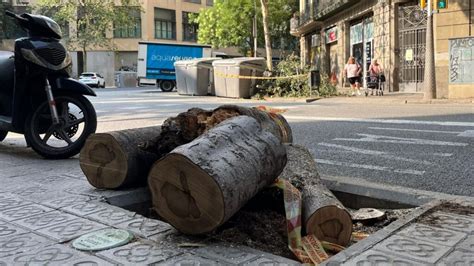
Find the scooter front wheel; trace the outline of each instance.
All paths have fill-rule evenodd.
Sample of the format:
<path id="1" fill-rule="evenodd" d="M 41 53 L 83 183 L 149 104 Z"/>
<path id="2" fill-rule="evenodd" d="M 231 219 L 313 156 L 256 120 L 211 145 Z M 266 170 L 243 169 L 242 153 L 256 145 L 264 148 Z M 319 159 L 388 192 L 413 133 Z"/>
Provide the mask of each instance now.
<path id="1" fill-rule="evenodd" d="M 0 130 L 0 142 L 4 140 L 6 137 L 8 133 L 8 131 L 6 131 Z"/>
<path id="2" fill-rule="evenodd" d="M 48 103 L 44 102 L 37 106 L 31 114 L 27 118 L 25 126 L 25 137 L 28 144 L 40 155 L 48 159 L 66 159 L 79 153 L 89 135 L 95 132 L 97 124 L 97 120 L 95 111 L 91 103 L 83 95 L 69 95 L 67 96 L 56 96 L 55 100 L 59 118 L 59 124 L 53 124 Z"/>

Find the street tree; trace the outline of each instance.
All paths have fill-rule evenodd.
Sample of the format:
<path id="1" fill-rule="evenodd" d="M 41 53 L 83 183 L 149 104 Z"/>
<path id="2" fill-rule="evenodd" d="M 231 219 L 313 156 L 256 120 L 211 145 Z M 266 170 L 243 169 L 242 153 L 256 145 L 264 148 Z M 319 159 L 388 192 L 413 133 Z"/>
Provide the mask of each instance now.
<path id="1" fill-rule="evenodd" d="M 261 4 L 262 16 L 264 33 L 265 45 L 266 54 L 267 62 L 267 67 L 269 71 L 272 71 L 272 55 L 271 38 L 269 28 L 269 13 L 268 0 L 261 0 Z"/>
<path id="2" fill-rule="evenodd" d="M 95 48 L 103 48 L 114 49 L 111 33 L 113 28 L 125 27 L 134 22 L 130 18 L 131 11 L 141 10 L 139 0 L 104 0 L 100 1 L 96 0 L 38 0 L 36 7 L 38 13 L 48 14 L 67 30 L 71 29 L 70 34 L 65 38 L 69 48 L 82 51 L 84 68 L 85 72 L 87 69 L 87 52 Z"/>
<path id="3" fill-rule="evenodd" d="M 198 24 L 198 43 L 209 44 L 216 48 L 229 47 L 238 47 L 241 53 L 246 54 L 253 48 L 253 19 L 256 14 L 258 27 L 258 46 L 263 47 L 265 43 L 261 0 L 215 0 L 213 7 L 203 10 L 196 16 L 191 17 L 194 22 Z M 294 50 L 296 46 L 296 39 L 289 32 L 289 23 L 292 16 L 298 9 L 298 0 L 265 0 L 268 6 L 268 15 L 267 28 L 269 35 L 269 39 L 268 44 L 270 48 L 277 48 L 281 49 Z"/>

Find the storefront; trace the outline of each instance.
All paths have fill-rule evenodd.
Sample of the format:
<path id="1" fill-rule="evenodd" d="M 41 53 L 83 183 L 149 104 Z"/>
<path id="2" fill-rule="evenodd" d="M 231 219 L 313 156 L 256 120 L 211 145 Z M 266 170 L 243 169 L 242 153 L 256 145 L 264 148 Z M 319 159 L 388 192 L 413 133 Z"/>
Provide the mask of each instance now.
<path id="1" fill-rule="evenodd" d="M 359 65 L 363 68 L 362 73 L 364 88 L 366 84 L 366 78 L 369 74 L 368 71 L 374 57 L 374 40 L 373 42 L 374 28 L 373 17 L 372 16 L 357 20 L 351 24 L 350 29 L 350 55 L 354 57 Z"/>

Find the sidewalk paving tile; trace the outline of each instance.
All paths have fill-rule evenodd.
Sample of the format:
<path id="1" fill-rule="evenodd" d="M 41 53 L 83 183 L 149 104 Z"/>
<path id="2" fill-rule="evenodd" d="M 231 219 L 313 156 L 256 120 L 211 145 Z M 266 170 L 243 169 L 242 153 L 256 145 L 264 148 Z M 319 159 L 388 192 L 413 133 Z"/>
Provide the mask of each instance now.
<path id="1" fill-rule="evenodd" d="M 403 235 L 409 238 L 414 238 L 418 239 L 423 240 L 437 244 L 448 246 L 454 246 L 459 242 L 466 237 L 465 233 L 454 231 L 447 229 L 438 228 L 421 224 L 415 223 L 398 233 L 401 235 Z"/>
<path id="2" fill-rule="evenodd" d="M 172 226 L 168 224 L 158 220 L 146 218 L 139 218 L 119 224 L 115 225 L 115 227 L 128 230 L 136 234 L 145 238 L 158 234 L 165 232 L 172 229 Z"/>
<path id="3" fill-rule="evenodd" d="M 9 209 L 3 210 L 0 213 L 0 219 L 2 219 L 6 221 L 12 221 L 25 218 L 32 216 L 54 211 L 54 209 L 40 205 L 36 204 L 30 204 L 32 205 L 27 205 Z"/>
<path id="4" fill-rule="evenodd" d="M 73 260 L 67 262 L 67 265 L 82 266 L 110 266 L 119 264 L 116 262 L 113 263 L 94 256 L 84 256 L 86 257 L 81 257 L 77 259 L 73 259 Z"/>
<path id="5" fill-rule="evenodd" d="M 472 235 L 470 235 L 464 240 L 456 246 L 456 248 L 461 249 L 468 251 L 470 251 L 474 253 L 474 232 L 473 230 Z"/>
<path id="6" fill-rule="evenodd" d="M 362 265 L 385 266 L 391 265 L 404 266 L 428 265 L 429 264 L 424 264 L 418 261 L 414 261 L 404 258 L 400 258 L 399 256 L 378 251 L 373 250 L 369 250 L 341 264 L 342 265 Z"/>
<path id="7" fill-rule="evenodd" d="M 124 210 L 120 208 L 110 206 L 108 208 L 98 212 L 93 213 L 83 218 L 86 218 L 91 219 L 111 226 L 119 224 L 134 219 L 135 217 L 134 218 L 135 213 Z"/>
<path id="8" fill-rule="evenodd" d="M 20 197 L 24 198 L 37 194 L 43 195 L 48 194 L 52 191 L 40 185 L 36 185 L 38 186 L 31 186 L 18 188 L 11 191 L 11 193 L 19 196 Z"/>
<path id="9" fill-rule="evenodd" d="M 114 261 L 116 261 L 125 265 L 146 265 L 163 261 L 180 254 L 180 252 L 173 250 L 168 250 L 164 249 L 159 245 L 151 241 L 141 240 L 136 242 L 120 247 L 100 252 L 96 254 L 97 256 Z"/>
<path id="10" fill-rule="evenodd" d="M 29 250 L 37 249 L 38 248 L 53 244 L 53 242 L 46 238 L 30 232 L 30 233 L 12 235 L 5 237 L 0 238 L 0 258 L 4 258 L 10 256 Z"/>
<path id="11" fill-rule="evenodd" d="M 55 240 L 59 242 L 65 242 L 71 240 L 80 236 L 84 234 L 99 230 L 107 227 L 107 226 L 96 222 L 81 218 L 77 218 L 77 219 L 69 221 L 49 227 L 38 230 L 37 233 L 41 234 L 47 237 Z"/>
<path id="12" fill-rule="evenodd" d="M 204 257 L 211 258 L 228 263 L 233 264 L 239 264 L 250 261 L 254 260 L 259 257 L 257 254 L 244 251 L 241 249 L 235 247 L 220 245 L 214 245 L 201 248 L 194 251 L 195 254 L 200 255 Z"/>
<path id="13" fill-rule="evenodd" d="M 9 265 L 58 265 L 71 265 L 70 262 L 87 258 L 86 256 L 74 250 L 63 245 L 58 245 L 58 244 L 27 251 L 6 258 L 6 264 Z"/>
<path id="14" fill-rule="evenodd" d="M 436 265 L 451 266 L 469 266 L 474 265 L 474 254 L 473 250 L 469 251 L 461 250 L 455 250 L 439 263 Z"/>
<path id="15" fill-rule="evenodd" d="M 420 240 L 416 239 L 411 239 L 407 238 L 397 235 L 393 235 L 379 244 L 374 248 L 385 253 L 392 254 L 398 257 L 403 258 L 403 257 L 411 259 L 422 262 L 435 263 L 441 258 L 448 253 L 451 248 L 449 247 Z"/>
<path id="16" fill-rule="evenodd" d="M 104 210 L 110 205 L 104 203 L 96 202 L 82 202 L 80 203 L 63 207 L 61 210 L 64 211 L 80 216 L 84 216 L 97 212 Z"/>
<path id="17" fill-rule="evenodd" d="M 261 265 L 286 265 L 284 266 L 291 265 L 301 265 L 301 263 L 287 259 L 282 257 L 271 255 L 261 255 L 255 259 L 239 264 L 240 265 L 260 266 Z"/>
<path id="18" fill-rule="evenodd" d="M 448 229 L 469 233 L 474 232 L 474 217 L 452 214 L 453 213 L 438 212 L 433 213 L 429 216 L 434 219 L 432 219 L 433 226 L 437 226 Z"/>
<path id="19" fill-rule="evenodd" d="M 27 228 L 31 230 L 37 230 L 43 228 L 50 227 L 50 226 L 62 223 L 69 221 L 78 219 L 78 217 L 63 212 L 57 211 L 51 212 L 18 220 L 13 221 L 13 223 L 20 225 Z"/>
<path id="20" fill-rule="evenodd" d="M 57 209 L 58 209 L 76 204 L 83 202 L 86 202 L 90 200 L 90 197 L 86 196 L 70 195 L 69 196 L 65 196 L 56 198 L 42 202 L 41 204 Z"/>
<path id="21" fill-rule="evenodd" d="M 26 205 L 32 204 L 32 202 L 21 199 L 9 193 L 4 193 L 6 194 L 0 194 L 0 210 L 4 210 L 18 207 Z"/>
<path id="22" fill-rule="evenodd" d="M 166 266 L 164 265 L 185 266 L 198 266 L 202 265 L 209 266 L 213 266 L 224 265 L 224 262 L 198 256 L 187 253 L 174 257 L 169 260 L 155 264 L 151 264 L 154 265 L 159 265 Z"/>
<path id="23" fill-rule="evenodd" d="M 25 229 L 22 229 L 22 228 L 16 225 L 9 223 L 0 220 L 0 238 L 7 237 L 11 237 L 9 236 L 16 235 L 25 233 L 29 232 Z"/>

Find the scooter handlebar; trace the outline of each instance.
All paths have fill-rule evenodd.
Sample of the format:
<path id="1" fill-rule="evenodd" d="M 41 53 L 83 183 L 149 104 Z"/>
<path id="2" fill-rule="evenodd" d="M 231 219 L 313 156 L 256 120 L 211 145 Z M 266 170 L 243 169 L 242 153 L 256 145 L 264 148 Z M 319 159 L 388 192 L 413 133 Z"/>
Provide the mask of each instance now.
<path id="1" fill-rule="evenodd" d="M 5 10 L 5 13 L 6 15 L 11 17 L 15 18 L 18 16 L 16 14 L 12 12 L 7 10 L 6 12 Z"/>
<path id="2" fill-rule="evenodd" d="M 14 18 L 18 20 L 18 21 L 22 21 L 27 22 L 28 20 L 28 19 L 23 17 L 20 15 L 18 15 L 10 11 L 5 11 L 5 13 L 6 15 Z"/>

